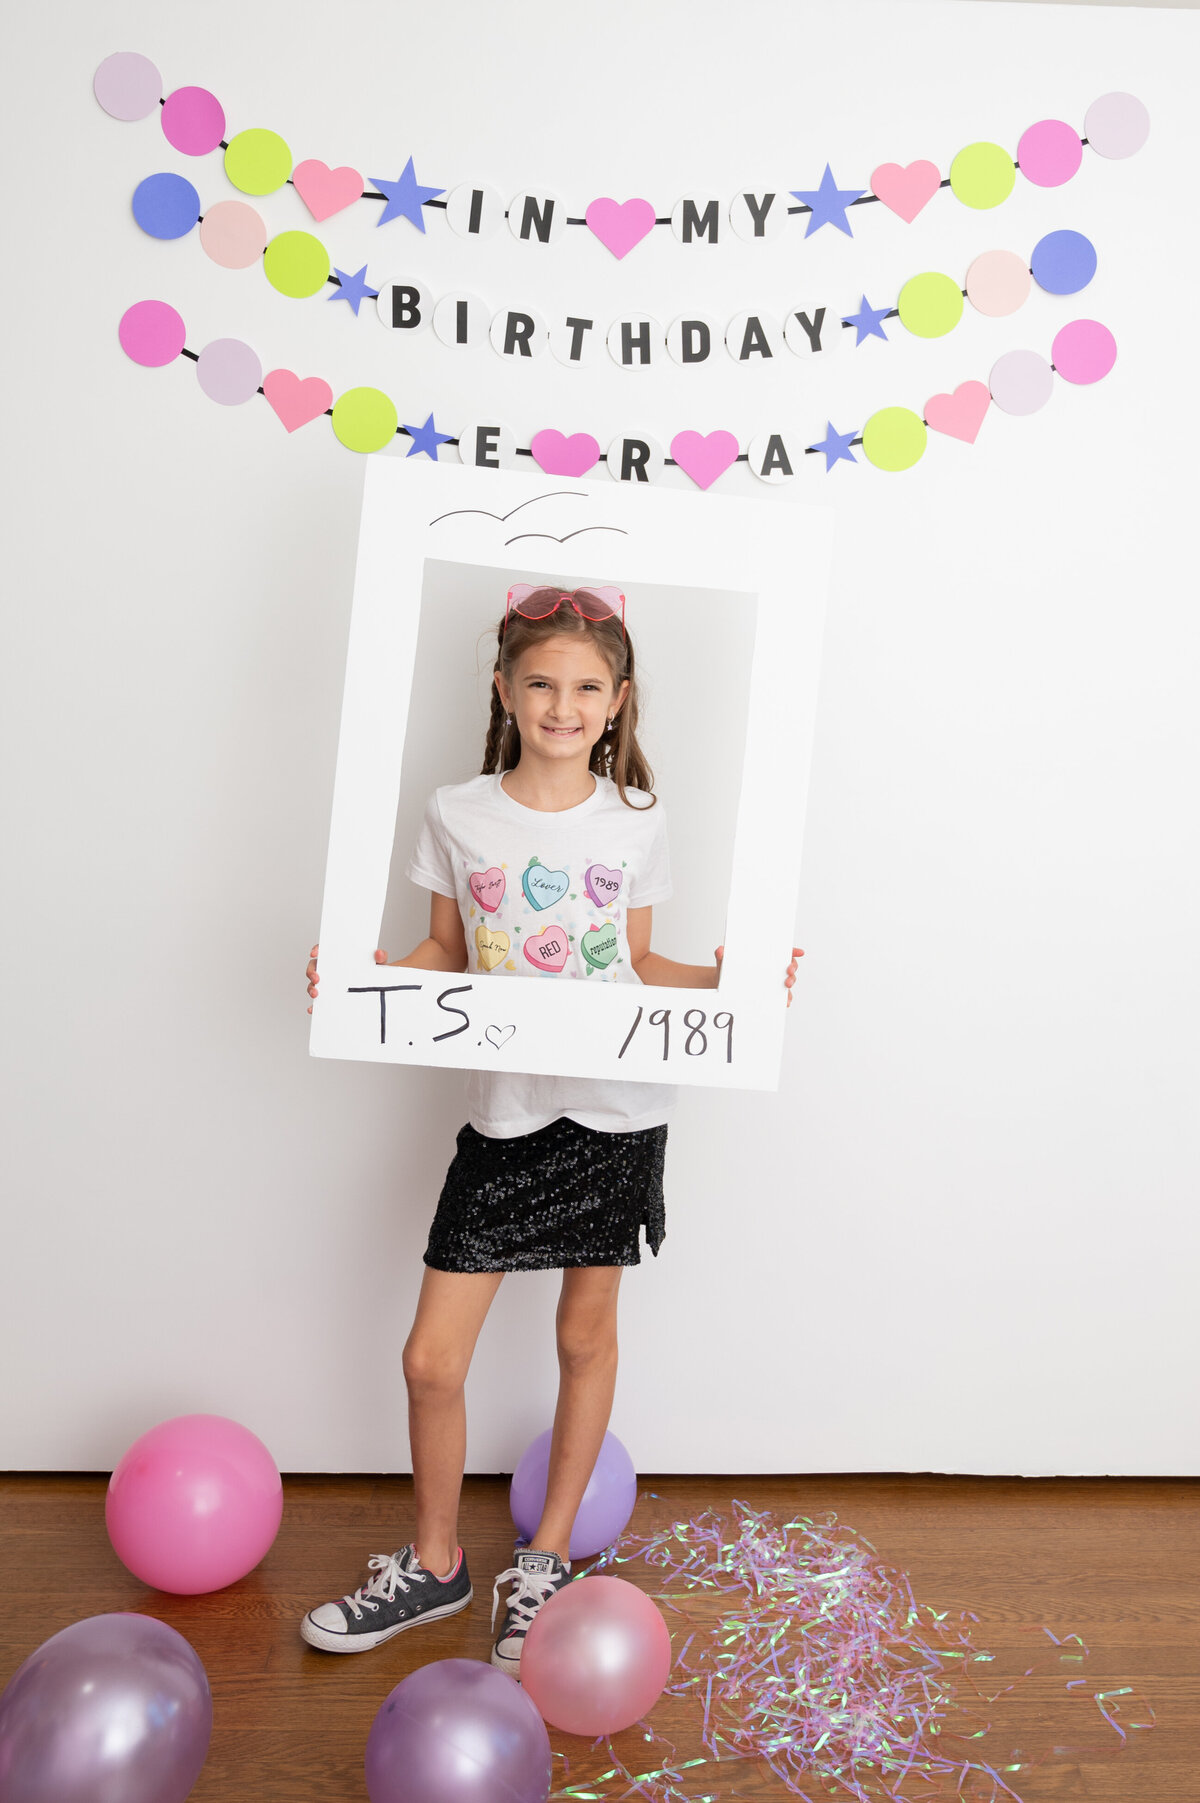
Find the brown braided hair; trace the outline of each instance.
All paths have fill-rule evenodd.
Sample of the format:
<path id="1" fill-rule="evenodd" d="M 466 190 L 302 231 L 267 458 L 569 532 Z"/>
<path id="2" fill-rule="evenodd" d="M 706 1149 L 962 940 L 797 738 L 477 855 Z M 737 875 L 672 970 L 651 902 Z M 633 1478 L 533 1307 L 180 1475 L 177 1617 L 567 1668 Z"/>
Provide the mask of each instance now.
<path id="1" fill-rule="evenodd" d="M 615 689 L 628 678 L 629 688 L 611 729 L 606 725 L 590 753 L 589 770 L 613 780 L 623 803 L 634 808 L 640 806 L 628 800 L 628 786 L 651 795 L 647 806 L 654 806 L 653 773 L 636 738 L 639 704 L 633 645 L 616 615 L 600 620 L 585 620 L 566 604 L 544 618 L 534 620 L 514 611 L 498 623 L 496 656 L 492 674 L 500 672 L 511 686 L 515 665 L 524 651 L 554 636 L 589 637 L 605 659 Z M 506 712 L 494 681 L 491 688 L 491 708 L 481 774 L 493 774 L 514 768 L 521 757 L 521 740 L 516 721 L 506 725 Z M 535 589 L 528 599 L 555 598 L 563 592 L 560 586 Z"/>

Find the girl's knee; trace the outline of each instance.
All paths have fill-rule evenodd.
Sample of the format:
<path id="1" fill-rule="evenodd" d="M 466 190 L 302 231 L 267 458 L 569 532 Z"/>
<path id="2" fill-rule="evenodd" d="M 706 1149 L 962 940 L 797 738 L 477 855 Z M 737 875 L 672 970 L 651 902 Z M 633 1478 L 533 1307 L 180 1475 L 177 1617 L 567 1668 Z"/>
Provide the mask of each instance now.
<path id="1" fill-rule="evenodd" d="M 462 1388 L 465 1382 L 466 1370 L 461 1367 L 461 1362 L 435 1343 L 410 1337 L 403 1350 L 402 1365 L 405 1381 L 410 1391 L 425 1393 L 452 1393 Z"/>
<path id="2" fill-rule="evenodd" d="M 557 1348 L 560 1367 L 568 1372 L 577 1373 L 617 1360 L 616 1317 L 599 1321 L 594 1318 L 586 1321 L 576 1322 L 559 1320 L 557 1331 Z"/>

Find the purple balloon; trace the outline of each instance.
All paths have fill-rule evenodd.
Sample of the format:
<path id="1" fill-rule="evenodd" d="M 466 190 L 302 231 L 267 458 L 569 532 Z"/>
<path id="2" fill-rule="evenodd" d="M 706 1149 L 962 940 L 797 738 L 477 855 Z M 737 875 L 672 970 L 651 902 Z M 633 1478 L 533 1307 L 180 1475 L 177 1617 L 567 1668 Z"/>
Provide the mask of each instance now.
<path id="1" fill-rule="evenodd" d="M 204 1666 L 187 1640 L 167 1624 L 152 1617 L 123 1612 L 87 1617 L 52 1636 L 22 1664 L 0 1697 L 0 1796 L 4 1803 L 184 1803 L 204 1764 L 212 1728 L 212 1699 Z"/>
<path id="2" fill-rule="evenodd" d="M 614 1543 L 631 1518 L 636 1501 L 637 1475 L 628 1451 L 611 1431 L 607 1431 L 573 1525 L 569 1545 L 570 1559 L 589 1557 Z M 510 1486 L 510 1510 L 521 1537 L 530 1542 L 545 1508 L 552 1429 L 548 1429 L 531 1442 L 517 1464 Z"/>
<path id="3" fill-rule="evenodd" d="M 481 1661 L 457 1658 L 430 1662 L 414 1671 L 388 1694 L 375 1716 L 365 1749 L 366 1784 L 371 1803 L 546 1803 L 551 1785 L 552 1759 L 547 1727 L 533 1702 L 510 1675 Z"/>

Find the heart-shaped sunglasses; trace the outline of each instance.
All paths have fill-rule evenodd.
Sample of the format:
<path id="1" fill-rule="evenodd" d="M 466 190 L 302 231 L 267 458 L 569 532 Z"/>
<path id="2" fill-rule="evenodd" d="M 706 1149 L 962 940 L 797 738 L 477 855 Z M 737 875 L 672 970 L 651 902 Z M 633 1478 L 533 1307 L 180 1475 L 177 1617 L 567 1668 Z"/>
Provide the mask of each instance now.
<path id="1" fill-rule="evenodd" d="M 510 610 L 530 619 L 545 619 L 554 614 L 567 601 L 581 618 L 597 622 L 614 616 L 620 618 L 624 638 L 625 595 L 615 586 L 580 588 L 570 592 L 555 590 L 552 585 L 522 583 L 511 586 L 508 592 L 505 620 L 506 627 Z"/>

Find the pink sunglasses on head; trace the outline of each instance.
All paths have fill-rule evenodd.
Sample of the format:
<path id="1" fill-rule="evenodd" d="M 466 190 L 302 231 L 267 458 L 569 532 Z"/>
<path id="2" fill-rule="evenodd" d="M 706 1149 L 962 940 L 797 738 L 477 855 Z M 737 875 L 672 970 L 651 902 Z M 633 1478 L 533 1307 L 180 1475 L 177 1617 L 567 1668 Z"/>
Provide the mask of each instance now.
<path id="1" fill-rule="evenodd" d="M 529 606 L 529 597 L 539 590 L 552 589 L 553 585 L 521 583 L 511 586 L 508 592 L 505 620 L 507 626 L 509 612 L 514 611 L 529 619 L 545 619 L 555 613 L 564 602 L 569 602 L 576 613 L 585 620 L 596 621 L 619 615 L 624 636 L 625 595 L 615 586 L 580 588 L 572 592 L 547 593 L 533 606 Z"/>

